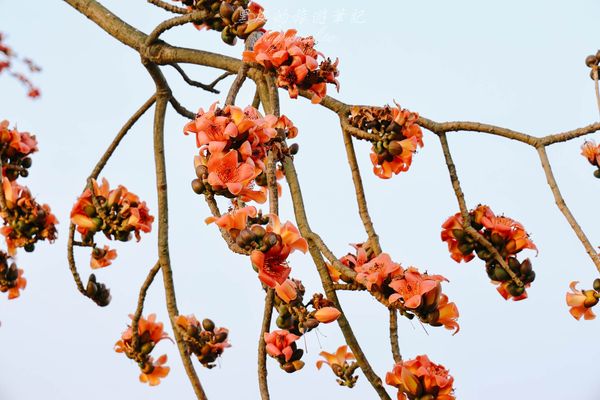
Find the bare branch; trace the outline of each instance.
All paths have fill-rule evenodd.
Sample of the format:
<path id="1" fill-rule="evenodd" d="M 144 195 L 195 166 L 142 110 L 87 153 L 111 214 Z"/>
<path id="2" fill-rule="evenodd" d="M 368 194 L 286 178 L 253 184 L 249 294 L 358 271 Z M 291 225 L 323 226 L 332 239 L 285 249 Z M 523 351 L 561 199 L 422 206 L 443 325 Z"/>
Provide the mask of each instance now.
<path id="1" fill-rule="evenodd" d="M 161 264 L 157 261 L 153 267 L 150 270 L 147 276 L 140 289 L 137 306 L 136 310 L 132 319 L 132 348 L 137 351 L 139 339 L 138 324 L 142 314 L 147 291 L 153 282 L 156 275 L 161 268 Z"/>
<path id="2" fill-rule="evenodd" d="M 400 353 L 398 337 L 397 314 L 397 310 L 393 309 L 389 309 L 389 330 L 391 349 L 393 357 L 395 363 L 398 363 L 402 361 L 402 357 Z"/>
<path id="3" fill-rule="evenodd" d="M 182 116 L 189 119 L 195 119 L 197 114 L 189 110 L 180 104 L 178 100 L 173 96 L 168 100 L 176 112 Z"/>
<path id="4" fill-rule="evenodd" d="M 568 207 L 561 193 L 553 174 L 549 160 L 544 146 L 540 146 L 537 150 L 549 186 L 553 194 L 557 206 L 563 214 L 578 238 L 583 245 L 586 251 L 600 273 L 600 258 L 592 245 L 575 218 Z"/>
<path id="5" fill-rule="evenodd" d="M 220 81 L 216 80 L 211 84 L 204 84 L 198 81 L 192 80 L 185 72 L 177 63 L 168 64 L 173 67 L 177 71 L 187 84 L 191 86 L 198 87 L 202 89 L 212 93 L 218 94 L 221 92 L 216 89 L 214 85 Z M 227 72 L 227 77 L 229 74 Z M 222 76 L 226 74 L 220 75 Z"/>
<path id="6" fill-rule="evenodd" d="M 268 287 L 265 297 L 265 301 L 263 315 L 263 320 L 262 322 L 258 345 L 258 377 L 260 394 L 262 400 L 270 400 L 267 377 L 268 373 L 266 361 L 266 347 L 264 337 L 265 333 L 269 332 L 270 330 L 273 308 L 274 290 Z"/>
<path id="7" fill-rule="evenodd" d="M 190 12 L 188 9 L 176 6 L 172 4 L 170 4 L 160 0 L 147 0 L 148 2 L 149 3 L 161 8 L 167 11 L 178 14 L 186 14 Z"/>

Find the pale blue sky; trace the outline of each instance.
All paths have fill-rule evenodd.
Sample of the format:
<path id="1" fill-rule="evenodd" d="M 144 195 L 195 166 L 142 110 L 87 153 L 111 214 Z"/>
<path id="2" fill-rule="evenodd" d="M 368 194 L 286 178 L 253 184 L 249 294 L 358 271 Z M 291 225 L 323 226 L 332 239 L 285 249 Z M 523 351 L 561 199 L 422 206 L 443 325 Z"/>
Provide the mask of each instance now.
<path id="1" fill-rule="evenodd" d="M 27 182 L 41 201 L 50 203 L 60 221 L 60 239 L 52 246 L 41 244 L 35 253 L 19 255 L 19 263 L 26 271 L 29 287 L 17 301 L 0 300 L 0 400 L 76 400 L 193 398 L 174 345 L 163 341 L 155 351 L 168 353 L 172 374 L 154 389 L 138 383 L 137 365 L 111 350 L 135 306 L 138 288 L 156 257 L 154 236 L 145 235 L 140 244 L 118 244 L 119 256 L 114 265 L 96 274 L 112 288 L 113 302 L 103 310 L 78 294 L 65 263 L 68 213 L 94 163 L 124 121 L 152 94 L 153 85 L 134 52 L 117 42 L 62 1 L 38 1 L 27 7 L 22 3 L 0 0 L 0 28 L 13 48 L 35 59 L 45 69 L 35 80 L 43 90 L 40 101 L 27 100 L 18 84 L 5 76 L 0 76 L 0 116 L 37 135 L 40 147 Z M 505 302 L 490 283 L 480 262 L 454 264 L 439 237 L 441 223 L 457 209 L 437 138 L 428 132 L 410 171 L 385 182 L 370 174 L 369 147 L 364 143 L 356 144 L 372 214 L 385 250 L 405 266 L 414 265 L 450 278 L 444 290 L 459 307 L 461 330 L 454 338 L 445 329 L 427 328 L 427 335 L 418 324 L 401 319 L 399 336 L 403 355 L 408 358 L 424 353 L 451 369 L 458 400 L 561 399 L 598 400 L 600 388 L 597 378 L 599 321 L 577 322 L 569 315 L 564 298 L 570 280 L 590 283 L 598 274 L 555 206 L 534 150 L 519 143 L 473 133 L 453 133 L 448 135 L 469 205 L 481 202 L 524 223 L 541 252 L 537 258 L 530 253 L 537 276 L 527 301 Z M 396 102 L 437 121 L 465 119 L 491 123 L 539 135 L 580 127 L 599 119 L 584 57 L 600 48 L 597 32 L 600 4 L 592 1 L 430 1 L 360 2 L 355 0 L 299 3 L 288 0 L 263 0 L 270 29 L 297 28 L 301 34 L 315 34 L 321 52 L 340 59 L 340 100 L 375 105 Z M 171 212 L 172 258 L 180 311 L 210 318 L 231 330 L 232 347 L 225 352 L 218 369 L 198 369 L 210 399 L 257 399 L 256 352 L 263 295 L 247 259 L 229 253 L 215 228 L 202 223 L 209 210 L 190 189 L 194 140 L 182 134 L 183 119 L 171 111 L 167 121 L 167 154 Z M 282 109 L 300 129 L 297 164 L 313 228 L 342 256 L 350 249 L 346 244 L 364 240 L 336 117 L 304 100 L 290 101 L 282 91 Z M 321 345 L 330 352 L 343 343 L 338 328 L 332 324 L 306 336 L 306 368 L 290 376 L 268 360 L 272 399 L 376 398 L 363 375 L 354 390 L 338 387 L 330 371 L 313 368 Z M 592 177 L 592 167 L 579 155 L 582 139 L 548 149 L 564 197 L 595 245 L 600 241 L 596 207 L 600 182 Z M 149 114 L 134 128 L 104 172 L 112 184 L 123 184 L 146 200 L 156 212 Z M 387 338 L 387 312 L 366 294 L 341 294 L 345 310 L 374 368 L 383 376 L 393 365 Z M 168 15 L 141 1 L 112 1 L 104 5 L 146 33 Z M 242 47 L 222 45 L 217 33 L 182 27 L 164 36 L 171 43 L 217 51 L 239 57 Z M 175 74 L 166 69 L 177 97 L 189 108 L 196 109 L 225 98 L 186 87 Z M 293 255 L 292 266 L 310 292 L 319 291 L 318 276 L 307 256 Z M 150 291 L 146 310 L 167 321 L 162 285 L 158 280 Z M 196 80 L 211 81 L 219 72 L 190 66 L 186 69 Z M 282 219 L 293 218 L 287 192 L 282 200 Z M 88 252 L 77 252 L 82 274 L 88 276 Z M 249 102 L 252 93 L 248 84 L 238 102 Z"/>

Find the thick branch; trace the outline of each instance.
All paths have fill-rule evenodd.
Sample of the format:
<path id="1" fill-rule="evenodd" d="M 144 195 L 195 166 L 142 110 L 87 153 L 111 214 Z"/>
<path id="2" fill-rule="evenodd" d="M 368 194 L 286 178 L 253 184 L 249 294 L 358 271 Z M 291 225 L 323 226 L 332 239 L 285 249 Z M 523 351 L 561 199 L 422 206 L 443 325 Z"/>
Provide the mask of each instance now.
<path id="1" fill-rule="evenodd" d="M 561 193 L 553 174 L 549 160 L 544 146 L 540 146 L 537 150 L 549 186 L 553 194 L 557 206 L 563 214 L 578 238 L 583 245 L 586 251 L 600 273 L 600 258 L 592 245 L 575 218 L 568 207 Z"/>
<path id="2" fill-rule="evenodd" d="M 156 185 L 158 201 L 158 249 L 159 261 L 162 271 L 168 312 L 176 341 L 183 364 L 198 400 L 206 400 L 206 396 L 186 349 L 182 336 L 176 328 L 176 318 L 179 314 L 178 310 L 170 260 L 168 230 L 168 202 L 166 168 L 164 142 L 164 128 L 166 108 L 171 95 L 170 90 L 161 72 L 157 66 L 150 63 L 144 63 L 156 85 L 157 93 L 157 101 L 155 113 L 153 138 L 155 162 Z"/>

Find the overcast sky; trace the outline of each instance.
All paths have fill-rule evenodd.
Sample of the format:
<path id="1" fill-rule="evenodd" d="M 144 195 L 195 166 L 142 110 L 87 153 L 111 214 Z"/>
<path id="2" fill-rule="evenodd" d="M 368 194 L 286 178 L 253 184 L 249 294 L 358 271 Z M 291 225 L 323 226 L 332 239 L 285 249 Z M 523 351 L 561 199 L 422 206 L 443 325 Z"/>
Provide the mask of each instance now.
<path id="1" fill-rule="evenodd" d="M 96 273 L 112 290 L 113 302 L 101 309 L 78 293 L 67 269 L 66 250 L 69 211 L 95 162 L 126 119 L 152 94 L 153 86 L 136 53 L 117 42 L 61 0 L 28 3 L 0 0 L 0 29 L 17 52 L 34 58 L 45 70 L 33 80 L 42 88 L 42 98 L 32 102 L 17 82 L 0 75 L 0 116 L 37 135 L 40 148 L 26 181 L 40 201 L 49 203 L 61 222 L 57 243 L 38 245 L 34 254 L 19 254 L 18 263 L 25 271 L 29 286 L 16 301 L 0 298 L 0 400 L 150 399 L 193 398 L 175 346 L 165 340 L 156 347 L 155 354 L 168 353 L 171 375 L 153 389 L 136 381 L 140 372 L 134 363 L 112 350 L 134 310 L 138 289 L 156 258 L 155 231 L 137 243 L 116 244 L 119 256 L 112 266 Z M 369 145 L 356 144 L 372 215 L 385 251 L 406 267 L 413 265 L 448 277 L 444 290 L 459 307 L 461 330 L 456 336 L 442 328 L 426 327 L 404 319 L 400 320 L 400 346 L 405 359 L 424 354 L 448 367 L 455 378 L 456 396 L 461 400 L 546 399 L 598 400 L 599 321 L 577 322 L 569 314 L 564 298 L 570 281 L 579 280 L 589 287 L 598 273 L 555 205 L 534 150 L 520 143 L 476 133 L 451 133 L 449 139 L 469 206 L 484 203 L 524 224 L 541 252 L 529 252 L 537 277 L 525 302 L 505 302 L 489 282 L 481 261 L 456 265 L 439 238 L 441 223 L 458 210 L 437 138 L 426 131 L 424 148 L 415 156 L 411 171 L 384 182 L 370 173 Z M 597 27 L 600 3 L 593 1 L 398 1 L 392 2 L 263 0 L 269 29 L 297 28 L 302 35 L 313 34 L 325 55 L 340 58 L 340 99 L 350 103 L 381 105 L 394 101 L 435 121 L 476 120 L 541 136 L 590 124 L 599 118 L 584 58 L 599 48 Z M 202 223 L 209 212 L 201 198 L 192 192 L 194 140 L 181 134 L 185 120 L 169 110 L 166 139 L 171 213 L 171 251 L 180 311 L 230 328 L 231 345 L 214 370 L 197 369 L 210 399 L 257 399 L 256 352 L 264 295 L 247 258 L 229 253 L 216 228 Z M 290 101 L 282 91 L 282 110 L 299 128 L 297 165 L 311 223 L 340 257 L 365 238 L 357 212 L 337 118 L 304 99 Z M 329 370 L 316 371 L 314 364 L 321 349 L 331 352 L 344 342 L 335 323 L 305 336 L 305 369 L 289 376 L 271 359 L 267 360 L 273 399 L 376 398 L 362 374 L 355 389 L 339 388 Z M 550 147 L 549 154 L 565 199 L 595 246 L 600 240 L 597 208 L 600 185 L 579 149 L 583 139 Z M 103 173 L 113 185 L 122 184 L 147 201 L 152 212 L 156 214 L 151 137 L 151 117 L 148 113 L 130 133 Z M 382 376 L 393 366 L 387 335 L 387 311 L 365 293 L 341 293 L 344 309 L 375 370 Z M 164 35 L 170 43 L 240 56 L 242 45 L 227 47 L 215 32 L 199 32 L 187 25 Z M 146 33 L 169 15 L 141 1 L 111 1 L 104 5 Z M 172 71 L 165 69 L 179 100 L 192 110 L 225 98 L 185 86 Z M 320 290 L 318 276 L 308 256 L 292 255 L 293 275 L 303 280 L 309 294 Z M 159 279 L 149 292 L 145 314 L 154 312 L 167 323 L 163 286 Z M 221 73 L 211 69 L 186 67 L 195 79 L 209 82 Z M 90 274 L 88 250 L 76 252 L 83 277 Z M 282 220 L 293 218 L 288 192 L 282 198 Z M 238 102 L 248 103 L 254 90 L 248 84 Z"/>

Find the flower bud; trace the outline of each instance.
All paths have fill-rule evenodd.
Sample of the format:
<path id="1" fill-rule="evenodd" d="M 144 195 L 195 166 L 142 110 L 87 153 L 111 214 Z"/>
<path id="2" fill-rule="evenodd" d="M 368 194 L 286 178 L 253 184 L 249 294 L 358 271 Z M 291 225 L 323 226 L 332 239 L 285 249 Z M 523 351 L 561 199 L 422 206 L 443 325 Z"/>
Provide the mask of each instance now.
<path id="1" fill-rule="evenodd" d="M 516 273 L 519 273 L 521 266 L 521 265 L 517 259 L 513 257 L 512 257 L 508 259 L 508 265 L 511 270 Z"/>
<path id="2" fill-rule="evenodd" d="M 593 173 L 594 177 L 595 177 L 599 179 L 600 179 L 600 169 L 596 169 L 596 171 L 595 169 Z"/>
<path id="3" fill-rule="evenodd" d="M 219 14 L 222 18 L 225 18 L 230 19 L 234 13 L 235 9 L 231 4 L 225 1 L 224 1 L 220 3 Z"/>
<path id="4" fill-rule="evenodd" d="M 593 66 L 598 64 L 598 60 L 595 55 L 590 55 L 586 57 L 585 62 L 586 66 L 592 68 Z"/>
<path id="5" fill-rule="evenodd" d="M 494 276 L 493 280 L 502 282 L 506 281 L 510 279 L 510 276 L 506 270 L 500 266 L 497 266 L 494 270 Z"/>
<path id="6" fill-rule="evenodd" d="M 144 355 L 146 355 L 150 353 L 153 349 L 155 345 L 153 342 L 146 342 L 141 346 L 140 353 Z"/>
<path id="7" fill-rule="evenodd" d="M 195 170 L 195 172 L 198 178 L 202 178 L 208 175 L 208 168 L 204 165 L 198 165 Z"/>
<path id="8" fill-rule="evenodd" d="M 338 319 L 341 313 L 337 308 L 333 307 L 323 307 L 315 312 L 314 316 L 319 322 L 324 323 L 329 323 L 334 321 Z"/>
<path id="9" fill-rule="evenodd" d="M 525 291 L 525 287 L 521 286 L 519 286 L 513 282 L 509 283 L 506 288 L 509 293 L 514 297 L 518 297 L 522 295 Z"/>
<path id="10" fill-rule="evenodd" d="M 463 243 L 458 245 L 458 250 L 464 255 L 470 254 L 473 251 L 474 247 L 472 244 L 467 243 Z"/>
<path id="11" fill-rule="evenodd" d="M 205 188 L 204 183 L 199 179 L 195 179 L 191 181 L 192 189 L 196 194 L 201 194 L 204 192 Z"/>
<path id="12" fill-rule="evenodd" d="M 241 19 L 245 12 L 244 8 L 240 6 L 232 13 L 231 19 L 234 23 L 238 23 Z"/>
<path id="13" fill-rule="evenodd" d="M 228 335 L 228 332 L 223 330 L 216 334 L 215 339 L 218 343 L 222 343 L 223 342 L 227 339 Z"/>
<path id="14" fill-rule="evenodd" d="M 391 141 L 389 144 L 388 149 L 389 153 L 393 155 L 393 156 L 397 156 L 401 154 L 403 151 L 403 149 L 401 143 L 398 141 Z"/>
<path id="15" fill-rule="evenodd" d="M 209 331 L 213 331 L 215 327 L 215 325 L 213 321 L 209 319 L 204 319 L 202 322 L 202 326 L 204 330 Z"/>
<path id="16" fill-rule="evenodd" d="M 293 143 L 293 144 L 289 146 L 289 153 L 293 155 L 297 154 L 299 150 L 299 146 L 298 143 Z"/>
<path id="17" fill-rule="evenodd" d="M 595 297 L 595 291 L 589 290 L 584 290 L 583 293 L 585 295 L 585 299 L 583 304 L 585 308 L 590 308 L 596 305 L 599 301 L 599 299 Z"/>
<path id="18" fill-rule="evenodd" d="M 268 232 L 264 235 L 263 239 L 263 243 L 267 248 L 268 249 L 278 244 L 279 240 L 279 239 L 278 235 L 272 232 Z"/>
<path id="19" fill-rule="evenodd" d="M 13 281 L 17 279 L 18 277 L 18 271 L 17 267 L 15 263 L 11 263 L 11 264 L 6 273 L 6 280 L 11 281 Z"/>
<path id="20" fill-rule="evenodd" d="M 318 327 L 319 323 L 318 319 L 310 318 L 303 322 L 303 327 L 305 331 L 309 331 Z"/>
<path id="21" fill-rule="evenodd" d="M 600 292 L 600 279 L 598 278 L 596 278 L 593 283 L 593 288 L 598 292 Z"/>
<path id="22" fill-rule="evenodd" d="M 257 240 L 260 240 L 265 236 L 266 232 L 266 231 L 262 226 L 258 225 L 255 225 L 251 227 L 251 230 L 254 235 L 255 235 Z"/>
<path id="23" fill-rule="evenodd" d="M 222 30 L 221 35 L 222 41 L 229 45 L 233 45 L 235 44 L 237 40 L 236 36 L 232 33 L 228 26 L 226 28 Z"/>
<path id="24" fill-rule="evenodd" d="M 25 157 L 21 162 L 21 166 L 25 168 L 30 168 L 32 164 L 32 159 L 29 157 Z"/>

